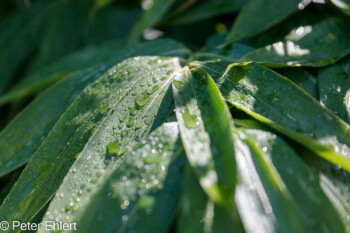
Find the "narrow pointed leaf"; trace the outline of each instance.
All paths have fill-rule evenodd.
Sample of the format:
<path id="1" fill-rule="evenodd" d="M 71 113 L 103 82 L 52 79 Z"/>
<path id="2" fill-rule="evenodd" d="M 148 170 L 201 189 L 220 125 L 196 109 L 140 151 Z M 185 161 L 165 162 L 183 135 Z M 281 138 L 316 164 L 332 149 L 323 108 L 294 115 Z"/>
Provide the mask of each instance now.
<path id="1" fill-rule="evenodd" d="M 13 16 L 12 19 L 1 32 L 0 45 L 1 56 L 0 57 L 0 92 L 1 94 L 17 70 L 30 55 L 40 42 L 38 39 L 42 34 L 41 30 L 45 20 L 52 10 L 55 4 L 47 4 L 36 4 L 32 7 L 20 11 Z"/>
<path id="2" fill-rule="evenodd" d="M 252 61 L 258 63 L 271 67 L 302 66 L 307 66 L 316 67 L 325 66 L 333 63 L 350 53 L 350 26 L 341 18 L 333 18 L 331 19 L 327 19 L 313 26 L 307 25 L 295 29 L 290 34 L 286 36 L 284 41 L 281 41 L 256 50 L 246 55 L 238 61 L 240 62 L 248 62 Z"/>
<path id="3" fill-rule="evenodd" d="M 262 151 L 266 157 L 276 169 L 291 197 L 292 201 L 300 215 L 303 223 L 307 228 L 309 233 L 345 232 L 346 230 L 336 210 L 332 205 L 328 198 L 323 191 L 316 176 L 313 172 L 285 142 L 280 138 L 273 134 L 259 130 L 244 130 L 243 133 L 252 140 Z"/>
<path id="4" fill-rule="evenodd" d="M 318 82 L 316 77 L 306 70 L 301 68 L 283 68 L 285 69 L 281 69 L 275 70 L 283 76 L 286 77 L 292 81 L 313 97 L 318 100 L 319 99 Z"/>
<path id="5" fill-rule="evenodd" d="M 236 62 L 245 55 L 254 50 L 253 49 L 253 48 L 244 44 L 237 43 L 233 43 L 233 44 L 227 47 L 222 48 L 218 46 L 219 41 L 217 42 L 206 46 L 197 53 L 195 54 L 195 58 L 200 61 L 204 61 L 209 60 L 218 59 L 218 61 L 229 62 L 231 63 Z"/>
<path id="6" fill-rule="evenodd" d="M 350 209 L 349 205 L 350 195 L 349 185 L 350 179 L 350 173 L 342 170 L 339 166 L 336 166 L 318 157 L 314 156 L 309 156 L 306 158 L 309 164 L 319 177 L 319 181 L 322 188 L 336 210 L 337 210 L 340 217 L 347 230 L 343 232 L 350 232 L 350 226 L 349 222 L 350 218 Z"/>
<path id="7" fill-rule="evenodd" d="M 175 1 L 173 0 L 155 0 L 153 1 L 144 1 L 145 4 L 143 4 L 144 12 L 142 16 L 139 21 L 135 25 L 132 30 L 130 36 L 130 42 L 133 43 L 137 42 L 142 38 L 140 38 L 143 34 L 144 30 L 155 25 L 160 20 Z"/>
<path id="8" fill-rule="evenodd" d="M 320 100 L 327 108 L 331 110 L 342 119 L 350 125 L 350 58 L 346 58 L 346 59 L 332 66 L 326 68 L 320 71 L 318 76 L 319 80 L 319 84 Z"/>
<path id="9" fill-rule="evenodd" d="M 313 98 L 289 80 L 282 76 L 264 67 L 254 64 L 238 65 L 229 67 L 223 78 L 216 80 L 219 84 L 221 93 L 229 103 L 242 110 L 258 120 L 302 144 L 322 157 L 337 165 L 341 165 L 345 170 L 350 170 L 350 133 L 349 126 L 330 111 L 322 106 Z"/>
<path id="10" fill-rule="evenodd" d="M 47 214 L 42 223 L 52 220 L 59 222 L 67 219 L 71 222 L 76 222 L 78 231 L 83 232 L 160 232 L 167 232 L 175 214 L 177 205 L 180 198 L 182 178 L 182 170 L 185 160 L 183 149 L 179 136 L 177 123 L 167 123 L 158 128 L 139 144 L 116 161 L 112 169 L 108 171 L 101 169 L 90 168 L 91 179 L 102 179 L 101 185 L 92 185 L 88 184 L 83 188 L 76 189 L 76 185 L 70 184 L 78 182 L 69 176 L 75 177 L 80 171 L 71 170 L 67 175 L 63 184 L 58 191 L 48 210 Z M 102 178 L 100 173 L 107 173 Z M 85 192 L 94 193 L 89 195 Z"/>
<path id="11" fill-rule="evenodd" d="M 185 169 L 184 181 L 182 194 L 180 204 L 180 208 L 179 219 L 176 228 L 176 232 L 181 233 L 214 233 L 218 232 L 223 233 L 232 233 L 230 232 L 240 233 L 244 232 L 238 213 L 236 209 L 230 211 L 216 204 L 210 199 L 208 197 L 198 182 L 195 175 L 188 164 Z"/>
<path id="12" fill-rule="evenodd" d="M 50 85 L 58 80 L 63 78 L 65 75 L 75 71 L 92 67 L 99 64 L 107 69 L 110 67 L 126 58 L 134 56 L 147 55 L 172 56 L 184 57 L 190 52 L 184 46 L 173 40 L 165 39 L 137 44 L 131 47 L 126 47 L 125 41 L 120 40 L 109 42 L 96 46 L 92 46 L 67 56 L 31 75 L 25 78 L 17 84 L 17 86 L 7 93 L 0 97 L 0 105 L 31 94 L 39 89 Z"/>
<path id="13" fill-rule="evenodd" d="M 201 1 L 199 2 L 179 17 L 171 22 L 173 24 L 180 24 L 191 23 L 219 15 L 227 14 L 238 10 L 243 6 L 246 1 L 244 0 L 204 0 L 206 1 Z"/>
<path id="14" fill-rule="evenodd" d="M 106 46 L 104 55 L 101 54 L 99 58 L 95 58 L 102 50 L 98 49 L 88 52 L 89 49 L 79 55 L 79 53 L 57 63 L 57 66 L 50 67 L 52 69 L 46 69 L 31 81 L 38 80 L 39 83 L 42 79 L 46 80 L 48 76 L 53 73 L 56 67 L 56 70 L 76 69 L 91 65 L 97 60 L 101 62 L 111 60 L 111 61 L 103 63 L 92 68 L 72 75 L 46 91 L 35 100 L 6 127 L 0 133 L 0 177 L 16 168 L 21 166 L 28 161 L 48 134 L 54 125 L 75 98 L 84 88 L 95 80 L 110 67 L 114 64 L 121 61 L 126 57 L 145 54 L 160 55 L 164 54 L 184 56 L 186 49 L 175 41 L 169 40 L 159 40 L 156 47 L 153 42 L 148 42 L 137 45 L 125 55 L 114 55 L 119 52 L 124 53 L 120 48 L 124 43 L 117 42 L 114 47 Z M 30 86 L 30 82 L 22 82 L 24 89 L 19 89 L 20 92 L 26 90 L 26 83 Z M 107 49 L 111 49 L 110 53 Z"/>
<path id="15" fill-rule="evenodd" d="M 228 110 L 213 80 L 203 70 L 197 69 L 190 70 L 187 68 L 177 74 L 173 82 L 177 119 L 179 123 L 181 136 L 189 163 L 193 168 L 203 189 L 215 203 L 231 208 L 235 184 L 235 165 L 233 139 L 231 133 L 231 129 L 233 123 Z"/>
<path id="16" fill-rule="evenodd" d="M 63 80 L 47 90 L 22 111 L 17 117 L 0 132 L 0 176 L 3 176 L 26 163 L 36 151 L 44 139 L 61 116 L 69 106 L 70 104 L 84 88 L 102 75 L 106 71 L 103 69 L 93 68 L 85 71 L 74 74 Z"/>
<path id="17" fill-rule="evenodd" d="M 292 202 L 291 196 L 285 188 L 283 182 L 276 169 L 266 155 L 264 149 L 254 144 L 256 143 L 244 134 L 239 134 L 240 140 L 236 140 L 236 154 L 238 177 L 236 189 L 235 201 L 244 227 L 247 233 L 264 232 L 268 233 L 273 232 L 307 232 L 306 228 L 302 222 L 298 212 Z"/>
<path id="18" fill-rule="evenodd" d="M 57 190 L 68 171 L 77 157 L 76 168 L 83 172 L 77 174 L 82 178 L 81 182 L 95 184 L 101 180 L 91 180 L 91 174 L 84 166 L 90 166 L 108 170 L 112 167 L 114 159 L 105 165 L 105 156 L 113 156 L 123 154 L 125 148 L 132 146 L 153 128 L 157 127 L 165 120 L 172 108 L 172 98 L 169 89 L 171 81 L 171 73 L 180 68 L 179 58 L 141 57 L 135 57 L 124 61 L 113 68 L 82 92 L 56 124 L 28 164 L 15 185 L 0 208 L 0 218 L 10 222 L 14 220 L 22 222 L 27 222 L 38 212 Z M 101 173 L 102 180 L 106 173 Z M 81 188 L 79 182 L 77 188 Z"/>
<path id="19" fill-rule="evenodd" d="M 231 42 L 239 40 L 243 38 L 255 35 L 262 32 L 272 26 L 278 23 L 286 18 L 290 15 L 298 10 L 298 5 L 300 2 L 300 0 L 249 0 L 247 4 L 243 8 L 240 12 L 236 20 L 230 33 L 227 38 L 227 41 Z"/>

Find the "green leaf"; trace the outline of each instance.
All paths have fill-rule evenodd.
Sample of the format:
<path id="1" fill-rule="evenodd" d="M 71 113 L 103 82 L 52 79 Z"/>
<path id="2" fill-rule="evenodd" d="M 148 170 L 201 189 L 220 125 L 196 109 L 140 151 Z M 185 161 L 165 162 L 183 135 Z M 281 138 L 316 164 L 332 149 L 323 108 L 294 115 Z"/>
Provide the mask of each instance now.
<path id="1" fill-rule="evenodd" d="M 181 136 L 189 163 L 193 168 L 203 189 L 215 203 L 231 208 L 236 178 L 235 177 L 235 165 L 233 139 L 230 128 L 234 126 L 228 110 L 214 82 L 207 73 L 199 69 L 190 70 L 185 67 L 181 72 L 177 73 L 173 81 L 173 85 L 175 100 L 177 121 L 179 122 Z"/>
<path id="2" fill-rule="evenodd" d="M 0 94 L 4 91 L 11 79 L 17 71 L 23 64 L 40 42 L 38 39 L 42 34 L 42 28 L 47 16 L 50 14 L 55 4 L 48 5 L 44 3 L 42 4 L 36 4 L 32 7 L 16 12 L 6 26 L 1 30 L 0 45 L 1 56 L 0 57 L 0 71 L 1 75 L 0 82 Z"/>
<path id="3" fill-rule="evenodd" d="M 238 211 L 245 229 L 247 233 L 262 232 L 308 232 L 303 224 L 299 214 L 292 202 L 291 196 L 286 189 L 282 179 L 266 154 L 268 148 L 262 148 L 248 136 L 239 132 L 240 140 L 236 140 L 236 153 L 238 182 L 237 182 L 235 199 Z"/>
<path id="4" fill-rule="evenodd" d="M 97 49 L 91 48 L 75 55 L 70 56 L 53 66 L 48 67 L 32 79 L 22 83 L 24 88 L 27 88 L 25 84 L 27 83 L 30 89 L 30 82 L 37 83 L 43 81 L 53 73 L 58 70 L 67 72 L 71 70 L 88 67 L 98 61 L 102 63 L 92 68 L 72 75 L 46 91 L 35 100 L 4 129 L 0 133 L 0 177 L 11 171 L 21 166 L 28 161 L 46 137 L 54 125 L 77 95 L 88 85 L 98 78 L 104 72 L 111 66 L 127 57 L 145 54 L 163 54 L 184 56 L 186 52 L 185 48 L 177 42 L 170 40 L 159 40 L 156 47 L 154 42 L 148 42 L 137 45 L 126 54 L 124 49 L 120 49 L 125 44 L 121 42 L 114 42 L 105 47 Z M 115 53 L 119 53 L 123 54 L 116 57 Z M 27 89 L 19 89 L 21 93 Z"/>
<path id="5" fill-rule="evenodd" d="M 94 0 L 94 6 L 98 9 L 103 8 L 109 5 L 115 1 L 116 0 Z"/>
<path id="6" fill-rule="evenodd" d="M 140 19 L 134 26 L 129 37 L 130 43 L 134 43 L 139 41 L 145 29 L 151 27 L 157 23 L 164 16 L 167 11 L 175 1 L 173 0 L 155 0 L 151 1 L 143 1 L 143 6 L 144 12 L 141 18 Z"/>
<path id="7" fill-rule="evenodd" d="M 194 58 L 200 61 L 203 61 L 215 59 L 219 62 L 223 61 L 224 62 L 229 62 L 231 63 L 236 62 L 245 55 L 254 50 L 253 49 L 253 48 L 244 44 L 237 43 L 233 43 L 232 45 L 224 47 L 218 47 L 219 44 L 220 46 L 220 39 L 213 38 L 213 40 L 212 41 L 208 41 L 208 44 L 202 48 L 199 52 L 195 53 Z"/>
<path id="8" fill-rule="evenodd" d="M 350 15 L 350 1 L 348 0 L 330 0 L 333 4 L 342 10 L 345 14 Z"/>
<path id="9" fill-rule="evenodd" d="M 187 165 L 185 171 L 183 189 L 181 197 L 179 217 L 176 228 L 176 232 L 181 233 L 214 233 L 218 232 L 223 233 L 229 233 L 233 232 L 238 233 L 244 232 L 238 213 L 236 209 L 230 211 L 216 204 L 211 200 L 210 200 L 201 187 L 196 178 L 196 176 L 191 169 L 189 164 Z"/>
<path id="10" fill-rule="evenodd" d="M 276 24 L 285 19 L 293 13 L 297 11 L 300 0 L 249 0 L 247 4 L 243 8 L 240 12 L 227 39 L 228 42 L 234 42 L 246 37 L 252 36 L 260 33 L 264 31 L 270 27 Z"/>
<path id="11" fill-rule="evenodd" d="M 40 43 L 38 47 L 38 50 L 34 58 L 29 64 L 26 73 L 32 73 L 40 68 L 53 62 L 57 59 L 75 50 L 81 46 L 81 42 L 88 22 L 89 13 L 92 7 L 91 1 L 81 0 L 77 0 L 73 1 L 59 1 L 49 18 L 47 23 L 43 20 L 45 23 L 44 35 L 39 39 Z"/>
<path id="12" fill-rule="evenodd" d="M 237 64 L 233 64 L 227 70 L 225 74 L 222 78 L 217 80 L 221 92 L 225 99 L 231 104 L 255 118 L 296 141 L 313 151 L 322 157 L 337 165 L 341 165 L 346 170 L 350 170 L 350 133 L 349 126 L 327 109 L 322 107 L 318 102 L 289 80 L 282 76 L 264 67 L 254 64 L 241 65 Z"/>
<path id="13" fill-rule="evenodd" d="M 283 76 L 286 77 L 292 81 L 313 97 L 318 100 L 319 99 L 318 82 L 316 77 L 306 70 L 301 68 L 284 68 L 275 70 Z"/>
<path id="14" fill-rule="evenodd" d="M 332 18 L 319 23 L 314 26 L 306 25 L 292 30 L 290 34 L 286 36 L 284 40 L 256 50 L 246 55 L 238 61 L 243 63 L 252 61 L 271 67 L 302 66 L 307 66 L 316 67 L 325 66 L 333 63 L 350 53 L 350 25 L 340 18 Z"/>
<path id="15" fill-rule="evenodd" d="M 115 161 L 111 170 L 88 168 L 92 179 L 100 180 L 95 184 L 88 184 L 83 188 L 77 188 L 77 182 L 82 171 L 71 169 L 50 205 L 47 215 L 41 223 L 52 220 L 59 222 L 67 219 L 71 222 L 77 222 L 77 229 L 82 232 L 166 232 L 170 225 L 175 214 L 180 197 L 182 180 L 182 170 L 185 160 L 182 144 L 179 136 L 177 123 L 167 123 L 157 129 L 130 151 Z"/>
<path id="16" fill-rule="evenodd" d="M 338 213 L 322 190 L 318 180 L 316 176 L 313 172 L 285 142 L 280 138 L 273 134 L 259 130 L 243 130 L 242 138 L 247 137 L 258 146 L 264 155 L 266 160 L 276 169 L 286 188 L 297 211 L 301 217 L 303 225 L 307 227 L 307 232 L 323 233 L 332 232 L 346 232 L 345 227 L 339 217 Z M 261 179 L 264 179 L 261 174 Z"/>
<path id="17" fill-rule="evenodd" d="M 301 28 L 298 32 L 302 32 L 302 27 L 309 26 L 313 27 L 317 24 L 326 19 L 330 19 L 332 16 L 330 12 L 316 4 L 312 4 L 312 5 L 308 7 L 301 11 L 296 12 L 285 20 L 278 24 L 265 31 L 265 32 L 247 40 L 244 42 L 251 42 L 253 47 L 258 48 L 283 40 L 285 36 L 295 29 Z"/>
<path id="18" fill-rule="evenodd" d="M 131 47 L 126 47 L 125 41 L 118 40 L 106 43 L 96 46 L 92 46 L 67 56 L 50 65 L 46 66 L 34 74 L 29 76 L 18 83 L 16 87 L 4 95 L 0 97 L 0 105 L 4 104 L 17 99 L 31 94 L 41 88 L 48 86 L 72 72 L 83 69 L 86 69 L 96 65 L 105 66 L 107 69 L 113 65 L 129 57 L 140 55 L 149 55 L 172 56 L 185 57 L 189 52 L 189 50 L 179 43 L 173 40 L 167 39 L 162 39 L 138 44 Z"/>
<path id="19" fill-rule="evenodd" d="M 350 209 L 349 205 L 350 195 L 349 185 L 350 179 L 350 173 L 344 171 L 338 166 L 336 166 L 316 156 L 308 156 L 304 158 L 306 158 L 311 168 L 316 172 L 319 177 L 319 181 L 322 188 L 324 192 L 327 196 L 331 202 L 333 206 L 337 210 L 340 217 L 347 230 L 343 232 L 350 232 L 350 227 L 349 223 L 350 217 Z"/>
<path id="20" fill-rule="evenodd" d="M 114 159 L 105 158 L 106 146 L 111 143 L 117 144 L 121 149 L 126 149 L 135 145 L 137 140 L 141 140 L 150 130 L 160 125 L 167 117 L 172 109 L 172 97 L 169 91 L 172 78 L 171 73 L 180 68 L 179 58 L 136 57 L 128 59 L 112 68 L 104 75 L 84 90 L 74 101 L 57 123 L 31 159 L 15 185 L 0 208 L 0 218 L 10 222 L 14 220 L 22 222 L 27 222 L 39 211 L 55 192 L 76 159 L 75 168 L 79 168 L 83 183 L 98 183 L 99 180 L 92 180 L 90 171 L 85 166 L 108 171 L 112 167 Z M 134 101 L 142 98 L 149 95 L 148 102 L 141 106 L 136 106 Z M 155 86 L 159 87 L 154 91 L 150 92 Z M 101 173 L 102 178 L 108 173 Z"/>
<path id="21" fill-rule="evenodd" d="M 188 10 L 186 11 L 174 20 L 171 21 L 172 24 L 181 24 L 192 23 L 201 20 L 213 17 L 219 15 L 227 14 L 238 10 L 243 6 L 246 1 L 244 0 L 203 0 L 205 1 L 200 1 Z"/>
<path id="22" fill-rule="evenodd" d="M 79 72 L 68 77 L 47 90 L 30 104 L 0 132 L 0 177 L 10 172 L 26 163 L 35 152 L 46 137 L 52 128 L 71 103 L 84 88 L 102 75 L 106 71 L 97 67 L 81 72 Z"/>
<path id="23" fill-rule="evenodd" d="M 349 92 L 350 84 L 350 56 L 344 60 L 332 66 L 320 70 L 318 75 L 319 81 L 319 89 L 321 102 L 329 109 L 331 110 L 342 119 L 350 125 L 350 90 Z"/>

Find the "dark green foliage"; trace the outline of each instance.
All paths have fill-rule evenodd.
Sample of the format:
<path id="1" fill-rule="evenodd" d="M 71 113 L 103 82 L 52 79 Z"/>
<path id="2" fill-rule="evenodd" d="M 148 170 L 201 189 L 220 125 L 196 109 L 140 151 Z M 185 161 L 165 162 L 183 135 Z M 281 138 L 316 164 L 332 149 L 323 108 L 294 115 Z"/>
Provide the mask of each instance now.
<path id="1" fill-rule="evenodd" d="M 77 232 L 198 233 L 350 233 L 350 47 L 349 0 L 316 1 L 276 0 L 91 0 L 9 0 L 0 2 L 0 122 L 0 221 L 43 223 L 38 232 L 63 232 L 59 229 L 46 230 L 45 225 L 50 221 L 76 223 Z M 6 229 L 0 224 L 0 232 L 21 232 L 20 227 Z"/>

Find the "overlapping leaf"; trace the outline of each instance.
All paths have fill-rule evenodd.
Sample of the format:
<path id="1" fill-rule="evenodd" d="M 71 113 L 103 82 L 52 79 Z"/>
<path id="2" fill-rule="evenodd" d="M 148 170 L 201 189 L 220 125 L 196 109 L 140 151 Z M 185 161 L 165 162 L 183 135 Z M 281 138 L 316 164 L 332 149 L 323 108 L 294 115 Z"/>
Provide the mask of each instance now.
<path id="1" fill-rule="evenodd" d="M 146 29 L 153 26 L 163 17 L 166 12 L 171 6 L 173 4 L 174 0 L 155 0 L 151 1 L 144 1 L 143 9 L 145 10 L 142 17 L 141 18 L 138 23 L 136 23 L 131 32 L 130 37 L 130 43 L 134 43 L 140 40 L 143 33 L 145 29 Z"/>
<path id="2" fill-rule="evenodd" d="M 338 116 L 349 124 L 350 124 L 350 58 L 346 58 L 346 59 L 332 66 L 326 68 L 320 71 L 318 76 L 319 80 L 319 89 L 321 102 L 329 109 L 333 111 Z"/>
<path id="3" fill-rule="evenodd" d="M 173 84 L 177 119 L 179 123 L 181 136 L 185 149 L 188 160 L 199 180 L 202 187 L 214 202 L 230 208 L 232 204 L 235 184 L 235 167 L 233 138 L 231 134 L 232 120 L 229 115 L 229 111 L 212 79 L 203 71 L 199 69 L 190 70 L 185 68 L 174 77 Z"/>
<path id="4" fill-rule="evenodd" d="M 298 4 L 301 2 L 298 0 L 249 0 L 247 4 L 243 8 L 240 12 L 230 33 L 227 38 L 227 41 L 232 42 L 239 40 L 239 39 L 255 35 L 261 32 L 278 23 L 290 15 L 298 10 Z"/>
<path id="5" fill-rule="evenodd" d="M 77 222 L 77 229 L 82 232 L 167 232 L 174 216 L 181 191 L 182 175 L 182 170 L 185 160 L 183 149 L 179 136 L 177 123 L 167 123 L 157 129 L 130 151 L 118 159 L 110 171 L 103 169 L 91 168 L 91 179 L 104 179 L 98 185 L 91 182 L 77 189 L 76 186 L 77 180 L 69 177 L 76 177 L 76 173 L 81 173 L 82 171 L 71 169 L 60 188 L 49 208 L 43 223 L 51 220 Z M 101 176 L 102 172 L 107 174 Z"/>
<path id="6" fill-rule="evenodd" d="M 97 46 L 92 46 L 63 58 L 50 65 L 46 66 L 42 69 L 34 74 L 27 77 L 17 84 L 17 86 L 0 98 L 0 105 L 27 95 L 32 93 L 37 90 L 53 83 L 62 78 L 66 75 L 74 71 L 89 68 L 96 65 L 105 66 L 106 71 L 110 67 L 126 58 L 134 56 L 143 55 L 177 56 L 182 57 L 186 56 L 189 52 L 183 45 L 173 40 L 167 39 L 152 41 L 138 44 L 131 47 L 126 47 L 126 42 L 121 40 L 110 42 Z"/>
<path id="7" fill-rule="evenodd" d="M 84 88 L 95 80 L 110 67 L 125 58 L 133 56 L 146 54 L 151 55 L 167 55 L 171 56 L 176 55 L 183 57 L 186 53 L 186 49 L 181 45 L 171 40 L 159 40 L 161 41 L 148 42 L 140 44 L 131 49 L 126 53 L 122 47 L 125 43 L 118 42 L 96 49 L 92 48 L 68 57 L 52 66 L 45 69 L 40 73 L 22 84 L 24 89 L 19 88 L 17 93 L 23 93 L 30 87 L 30 83 L 34 84 L 46 81 L 47 77 L 55 77 L 56 72 L 71 72 L 75 69 L 83 69 L 98 62 L 101 64 L 87 70 L 79 72 L 67 78 L 46 91 L 34 101 L 0 133 L 0 177 L 27 162 L 37 149 L 60 117 L 65 111 L 74 99 Z M 156 47 L 154 43 L 158 43 Z"/>
<path id="8" fill-rule="evenodd" d="M 243 6 L 246 1 L 244 0 L 203 0 L 205 1 L 200 1 L 196 3 L 196 1 L 188 1 L 179 8 L 179 13 L 190 7 L 190 8 L 174 20 L 171 21 L 172 24 L 178 24 L 191 23 L 211 17 L 218 15 L 226 14 L 237 11 Z M 174 14 L 178 12 L 176 12 L 176 10 Z"/>
<path id="9" fill-rule="evenodd" d="M 40 43 L 36 38 L 41 35 L 41 30 L 47 16 L 51 11 L 55 4 L 50 5 L 45 3 L 43 3 L 27 9 L 19 11 L 18 14 L 11 16 L 11 20 L 1 31 L 0 48 L 1 52 L 0 61 L 0 71 L 1 75 L 0 82 L 0 94 L 4 90 L 17 70 L 30 55 L 34 52 L 33 50 Z M 38 12 L 42 12 L 42 14 L 38 14 Z"/>
<path id="10" fill-rule="evenodd" d="M 208 42 L 199 52 L 195 53 L 195 59 L 201 61 L 209 60 L 218 59 L 219 62 L 231 62 L 231 63 L 235 62 L 251 51 L 253 51 L 253 48 L 247 45 L 238 43 L 233 43 L 232 45 L 224 47 L 220 47 L 221 44 L 224 43 L 223 36 L 225 35 L 218 35 L 208 40 Z"/>
<path id="11" fill-rule="evenodd" d="M 237 64 L 230 66 L 224 76 L 216 81 L 220 87 L 220 91 L 224 97 L 229 103 L 242 110 L 250 115 L 305 146 L 319 155 L 335 164 L 340 165 L 346 170 L 350 170 L 350 133 L 349 126 L 327 109 L 322 107 L 318 102 L 293 83 L 284 77 L 264 67 L 254 64 L 241 65 Z"/>
<path id="12" fill-rule="evenodd" d="M 232 232 L 243 233 L 244 231 L 236 209 L 230 210 L 230 211 L 216 204 L 211 200 L 208 197 L 204 192 L 190 166 L 188 165 L 185 170 L 183 189 L 181 198 L 179 219 L 177 223 L 176 232 L 181 233 L 214 233 L 218 232 L 223 233 L 228 233 Z"/>
<path id="13" fill-rule="evenodd" d="M 276 71 L 285 77 L 286 77 L 292 81 L 313 97 L 318 100 L 319 98 L 318 81 L 316 77 L 306 70 L 301 68 L 285 68 L 283 69 L 279 69 Z"/>
<path id="14" fill-rule="evenodd" d="M 274 67 L 297 66 L 309 66 L 316 67 L 325 66 L 333 63 L 350 53 L 350 28 L 348 23 L 341 18 L 334 18 L 330 19 L 327 19 L 314 26 L 307 25 L 294 29 L 290 34 L 286 36 L 284 41 L 281 41 L 256 50 L 246 55 L 238 61 L 243 62 L 248 62 L 253 61 L 267 66 Z"/>
<path id="15" fill-rule="evenodd" d="M 245 130 L 239 131 L 240 139 L 239 144 L 236 148 L 241 152 L 237 152 L 237 163 L 239 178 L 240 178 L 237 187 L 236 201 L 246 232 L 345 232 L 345 227 L 341 221 L 338 214 L 327 197 L 323 192 L 316 177 L 310 169 L 287 144 L 273 134 L 258 130 Z M 258 226 L 256 222 L 260 223 Z"/>
<path id="16" fill-rule="evenodd" d="M 0 208 L 0 217 L 9 221 L 15 220 L 27 222 L 38 212 L 56 191 L 76 158 L 75 168 L 81 171 L 78 175 L 81 179 L 73 179 L 80 182 L 76 188 L 80 188 L 81 183 L 98 183 L 107 173 L 101 173 L 100 179 L 91 179 L 90 169 L 86 169 L 86 166 L 98 169 L 111 170 L 114 159 L 106 163 L 106 145 L 108 155 L 120 155 L 125 152 L 125 148 L 134 146 L 137 140 L 141 139 L 145 134 L 162 123 L 166 118 L 171 110 L 172 97 L 170 92 L 171 73 L 180 67 L 178 58 L 140 57 L 135 57 L 117 65 L 83 91 L 76 99 L 56 124 L 28 164 L 15 185 Z"/>

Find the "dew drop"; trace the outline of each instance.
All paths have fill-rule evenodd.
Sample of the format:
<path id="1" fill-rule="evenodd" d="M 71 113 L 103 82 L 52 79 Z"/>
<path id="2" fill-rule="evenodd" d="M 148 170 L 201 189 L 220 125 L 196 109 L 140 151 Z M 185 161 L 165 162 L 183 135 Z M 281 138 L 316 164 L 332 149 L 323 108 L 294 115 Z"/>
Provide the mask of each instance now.
<path id="1" fill-rule="evenodd" d="M 186 108 L 184 112 L 183 111 L 182 116 L 184 120 L 185 126 L 188 128 L 195 128 L 199 126 L 199 124 L 198 117 L 195 115 L 190 114 L 188 109 Z"/>
<path id="2" fill-rule="evenodd" d="M 174 80 L 173 79 L 173 84 L 176 88 L 180 90 L 184 88 L 185 86 L 185 85 L 182 81 Z"/>

